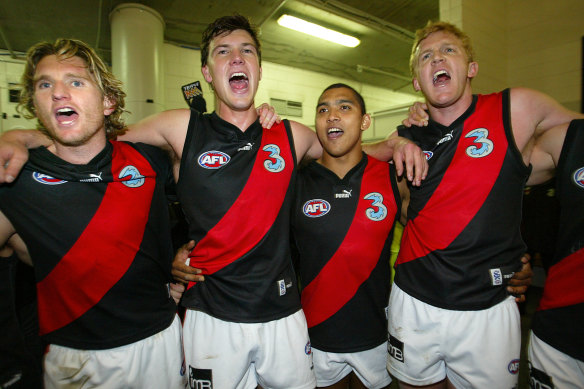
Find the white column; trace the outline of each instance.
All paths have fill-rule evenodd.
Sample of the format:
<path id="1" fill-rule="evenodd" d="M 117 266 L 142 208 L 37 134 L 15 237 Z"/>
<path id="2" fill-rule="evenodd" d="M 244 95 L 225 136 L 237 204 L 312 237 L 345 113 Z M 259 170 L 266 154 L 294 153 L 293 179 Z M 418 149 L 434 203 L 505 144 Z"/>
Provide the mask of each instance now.
<path id="1" fill-rule="evenodd" d="M 150 115 L 164 110 L 164 102 L 163 39 L 165 23 L 161 15 L 156 11 L 143 5 L 134 3 L 119 4 L 110 14 L 110 18 L 112 46 L 112 71 L 124 84 L 123 88 L 127 94 L 126 101 L 126 109 L 131 112 L 125 118 L 127 124 L 134 123 Z"/>

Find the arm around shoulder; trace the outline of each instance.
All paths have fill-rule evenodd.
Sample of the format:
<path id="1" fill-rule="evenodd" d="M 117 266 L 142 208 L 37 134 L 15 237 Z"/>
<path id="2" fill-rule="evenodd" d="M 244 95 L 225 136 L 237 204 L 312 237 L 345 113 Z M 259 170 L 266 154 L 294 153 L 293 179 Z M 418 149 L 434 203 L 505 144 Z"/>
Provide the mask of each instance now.
<path id="1" fill-rule="evenodd" d="M 313 159 L 321 158 L 323 150 L 321 145 L 315 132 L 306 126 L 298 122 L 290 121 L 290 125 L 294 141 L 297 159 L 297 163 L 300 163 L 304 158 Z"/>
<path id="2" fill-rule="evenodd" d="M 530 163 L 532 166 L 532 171 L 527 183 L 529 185 L 535 185 L 544 183 L 553 177 L 559 160 L 567 130 L 569 124 L 562 124 L 549 130 L 537 137 L 535 143 L 530 159 Z"/>
<path id="3" fill-rule="evenodd" d="M 28 148 L 33 148 L 41 146 L 49 146 L 52 142 L 49 138 L 39 131 L 35 130 L 11 130 L 4 133 L 0 136 L 0 183 L 9 183 L 14 180 L 28 159 Z"/>

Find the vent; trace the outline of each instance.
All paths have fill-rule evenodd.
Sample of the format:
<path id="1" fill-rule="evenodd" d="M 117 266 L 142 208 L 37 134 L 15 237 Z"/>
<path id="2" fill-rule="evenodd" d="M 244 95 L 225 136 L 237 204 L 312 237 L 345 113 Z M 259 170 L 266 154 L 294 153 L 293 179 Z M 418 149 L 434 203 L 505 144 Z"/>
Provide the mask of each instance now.
<path id="1" fill-rule="evenodd" d="M 293 101 L 280 99 L 271 98 L 270 103 L 274 108 L 277 114 L 284 116 L 303 117 L 302 108 L 302 102 Z"/>

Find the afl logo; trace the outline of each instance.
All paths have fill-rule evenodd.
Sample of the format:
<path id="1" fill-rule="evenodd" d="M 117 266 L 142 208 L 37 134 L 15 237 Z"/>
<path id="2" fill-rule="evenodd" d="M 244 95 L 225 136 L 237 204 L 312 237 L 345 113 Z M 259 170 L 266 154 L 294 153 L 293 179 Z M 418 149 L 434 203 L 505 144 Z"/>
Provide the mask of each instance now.
<path id="1" fill-rule="evenodd" d="M 576 185 L 581 186 L 579 187 L 584 188 L 584 167 L 582 167 L 580 168 L 574 172 L 573 179 Z"/>
<path id="2" fill-rule="evenodd" d="M 426 159 L 427 160 L 431 159 L 433 155 L 433 152 L 431 151 L 423 151 L 423 153 Z"/>
<path id="3" fill-rule="evenodd" d="M 331 208 L 330 204 L 326 201 L 321 199 L 314 199 L 306 202 L 303 206 L 303 213 L 307 216 L 311 218 L 315 218 L 320 217 L 325 215 L 329 212 Z"/>
<path id="4" fill-rule="evenodd" d="M 139 187 L 143 185 L 145 181 L 145 176 L 141 175 L 137 168 L 131 165 L 127 165 L 129 166 L 124 167 L 120 173 L 118 177 L 122 182 L 126 186 L 133 188 Z"/>
<path id="5" fill-rule="evenodd" d="M 37 172 L 33 172 L 32 175 L 33 179 L 40 183 L 47 185 L 57 185 L 62 184 L 67 182 L 67 181 L 59 179 L 57 179 L 45 174 Z"/>
<path id="6" fill-rule="evenodd" d="M 198 164 L 202 167 L 206 169 L 218 169 L 227 164 L 230 160 L 230 156 L 222 152 L 218 151 L 207 151 L 199 156 L 198 160 Z"/>
<path id="7" fill-rule="evenodd" d="M 519 359 L 513 359 L 508 365 L 508 369 L 509 373 L 513 374 L 517 374 L 519 371 L 519 363 L 520 363 Z"/>

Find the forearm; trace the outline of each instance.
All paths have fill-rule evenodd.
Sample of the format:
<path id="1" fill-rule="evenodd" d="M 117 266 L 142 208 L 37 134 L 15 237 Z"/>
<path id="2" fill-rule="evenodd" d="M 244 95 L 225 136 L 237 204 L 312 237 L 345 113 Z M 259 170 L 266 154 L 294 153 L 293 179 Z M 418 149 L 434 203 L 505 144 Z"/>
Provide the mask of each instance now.
<path id="1" fill-rule="evenodd" d="M 11 131 L 4 132 L 1 136 L 2 142 L 6 142 L 18 144 L 30 149 L 42 146 L 48 146 L 52 144 L 52 140 L 45 135 L 41 132 L 37 130 L 9 130 Z"/>

